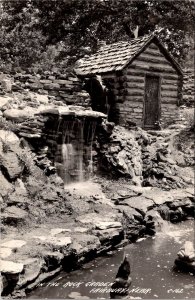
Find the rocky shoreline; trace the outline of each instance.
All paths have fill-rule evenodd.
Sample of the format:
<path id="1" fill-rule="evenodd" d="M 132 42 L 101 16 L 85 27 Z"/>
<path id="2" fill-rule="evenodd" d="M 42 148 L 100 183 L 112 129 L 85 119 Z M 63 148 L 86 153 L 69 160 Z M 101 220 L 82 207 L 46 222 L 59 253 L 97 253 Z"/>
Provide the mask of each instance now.
<path id="1" fill-rule="evenodd" d="M 96 212 L 90 212 L 89 207 L 85 207 L 82 212 L 79 210 L 75 219 L 68 222 L 61 222 L 42 224 L 31 231 L 27 231 L 19 234 L 10 234 L 2 238 L 1 253 L 1 284 L 3 292 L 2 297 L 21 298 L 42 282 L 49 280 L 56 275 L 62 270 L 69 272 L 80 267 L 85 263 L 126 243 L 133 242 L 139 237 L 156 234 L 155 233 L 159 224 L 159 215 L 174 222 L 185 220 L 194 216 L 194 195 L 192 187 L 184 190 L 167 191 L 163 191 L 156 188 L 140 188 L 133 186 L 127 188 L 123 185 L 123 193 L 118 189 L 118 199 L 104 199 L 104 203 L 97 197 L 88 197 L 87 202 L 89 206 L 94 200 L 96 207 Z M 103 208 L 98 210 L 98 205 Z"/>

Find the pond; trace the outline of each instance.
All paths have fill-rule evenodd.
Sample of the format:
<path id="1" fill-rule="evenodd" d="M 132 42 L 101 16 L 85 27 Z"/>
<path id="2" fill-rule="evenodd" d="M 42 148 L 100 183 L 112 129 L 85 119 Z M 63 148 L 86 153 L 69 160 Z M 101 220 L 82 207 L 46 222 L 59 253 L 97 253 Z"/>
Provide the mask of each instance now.
<path id="1" fill-rule="evenodd" d="M 177 257 L 177 253 L 183 243 L 187 240 L 194 241 L 194 221 L 190 220 L 179 224 L 172 224 L 166 223 L 161 231 L 157 233 L 155 237 L 149 237 L 145 239 L 141 238 L 135 243 L 129 245 L 122 249 L 118 249 L 114 255 L 109 257 L 100 257 L 93 261 L 83 266 L 81 270 L 74 271 L 68 274 L 62 273 L 57 277 L 49 282 L 45 283 L 37 288 L 27 296 L 28 298 L 57 299 L 90 299 L 109 299 L 110 297 L 108 290 L 110 286 L 113 282 L 119 266 L 123 259 L 124 253 L 127 254 L 131 265 L 131 272 L 132 282 L 129 293 L 128 299 L 182 299 L 195 298 L 195 277 L 190 273 L 181 273 L 173 268 L 175 258 Z"/>

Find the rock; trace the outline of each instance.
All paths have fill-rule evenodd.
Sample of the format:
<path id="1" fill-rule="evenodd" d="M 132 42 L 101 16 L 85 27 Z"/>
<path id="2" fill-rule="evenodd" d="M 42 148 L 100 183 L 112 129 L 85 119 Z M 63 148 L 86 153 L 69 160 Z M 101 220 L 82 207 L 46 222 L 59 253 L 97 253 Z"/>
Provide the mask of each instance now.
<path id="1" fill-rule="evenodd" d="M 6 152 L 2 152 L 0 155 L 0 159 L 3 170 L 5 170 L 6 173 L 9 177 L 12 180 L 18 177 L 22 172 L 24 168 L 23 164 L 20 162 L 17 156 L 14 152 L 8 151 Z"/>
<path id="2" fill-rule="evenodd" d="M 153 207 L 154 207 L 154 203 L 153 201 L 142 196 L 138 197 L 134 197 L 127 199 L 122 203 L 125 204 L 133 208 L 134 208 L 138 211 L 143 215 L 145 215 L 147 211 Z"/>
<path id="3" fill-rule="evenodd" d="M 128 175 L 129 173 L 129 169 L 125 161 L 122 157 L 117 157 L 117 166 L 118 164 L 117 169 L 118 167 L 117 171 L 120 173 L 126 175 L 124 174 Z"/>
<path id="4" fill-rule="evenodd" d="M 146 234 L 150 234 L 151 235 L 155 234 L 156 230 L 156 228 L 160 228 L 161 230 L 162 223 L 162 219 L 158 211 L 154 210 L 151 210 L 147 212 L 144 219 L 144 222 L 146 226 Z"/>
<path id="5" fill-rule="evenodd" d="M 94 224 L 97 229 L 103 230 L 111 228 L 122 228 L 122 224 L 119 222 L 115 222 L 101 221 L 102 222 L 98 221 L 100 222 L 95 222 Z"/>
<path id="6" fill-rule="evenodd" d="M 24 121 L 29 118 L 32 118 L 32 114 L 30 113 L 25 112 L 27 111 L 16 109 L 8 109 L 4 111 L 3 115 L 6 119 L 17 122 L 18 123 L 20 123 Z"/>
<path id="7" fill-rule="evenodd" d="M 24 267 L 24 273 L 23 271 L 21 275 L 20 273 L 19 279 L 17 283 L 17 288 L 21 288 L 32 282 L 40 275 L 41 271 L 41 270 L 45 264 L 45 261 L 41 259 L 37 258 L 28 258 L 30 259 L 26 259 L 18 262 L 20 262 L 23 263 Z"/>
<path id="8" fill-rule="evenodd" d="M 15 190 L 12 194 L 8 195 L 8 202 L 9 204 L 24 203 L 30 203 L 30 199 L 28 197 L 28 193 L 23 183 L 20 179 L 17 179 Z"/>
<path id="9" fill-rule="evenodd" d="M 50 188 L 49 185 L 47 189 L 45 189 L 41 190 L 40 193 L 39 197 L 46 201 L 51 202 L 58 201 L 59 199 L 59 195 L 57 191 L 58 190 L 53 189 L 50 185 Z"/>
<path id="10" fill-rule="evenodd" d="M 143 220 L 143 216 L 138 211 L 131 207 L 124 205 L 117 205 L 117 207 L 115 208 L 119 209 L 120 212 L 124 213 L 123 217 L 125 218 L 124 222 L 132 223 L 136 222 L 134 221 L 136 220 L 140 222 Z"/>
<path id="11" fill-rule="evenodd" d="M 9 206 L 11 207 L 7 207 L 4 212 L 1 216 L 2 216 L 2 220 L 6 223 L 13 222 L 17 222 L 24 221 L 26 219 L 27 215 L 28 215 L 26 211 L 16 207 L 17 206 Z"/>
<path id="12" fill-rule="evenodd" d="M 185 193 L 190 195 L 191 196 L 192 196 L 193 201 L 195 201 L 194 192 L 194 187 L 190 187 L 185 189 Z"/>
<path id="13" fill-rule="evenodd" d="M 121 148 L 118 146 L 112 146 L 111 148 L 110 146 L 109 152 L 112 153 L 118 153 L 119 152 Z"/>
<path id="14" fill-rule="evenodd" d="M 157 210 L 161 216 L 164 220 L 170 221 L 170 211 L 169 207 L 165 204 L 160 205 L 157 209 Z"/>
<path id="15" fill-rule="evenodd" d="M 180 176 L 183 180 L 185 183 L 189 184 L 193 184 L 193 178 L 185 176 L 181 175 L 183 176 L 180 175 Z"/>
<path id="16" fill-rule="evenodd" d="M 0 170 L 0 194 L 2 197 L 6 196 L 11 192 L 12 192 L 14 188 L 11 183 L 10 184 L 1 172 Z"/>
<path id="17" fill-rule="evenodd" d="M 178 257 L 175 261 L 176 266 L 181 270 L 187 272 L 185 271 L 190 272 L 193 274 L 195 274 L 195 251 L 193 243 L 190 241 L 186 241 L 184 245 L 182 247 L 177 254 L 178 256 Z"/>
<path id="18" fill-rule="evenodd" d="M 48 104 L 49 101 L 48 96 L 48 95 L 39 94 L 38 96 L 37 94 L 38 101 L 43 104 Z"/>
<path id="19" fill-rule="evenodd" d="M 135 241 L 138 237 L 144 233 L 145 233 L 145 227 L 144 225 L 136 224 L 131 224 L 127 227 L 126 234 L 128 239 L 132 241 Z"/>
<path id="20" fill-rule="evenodd" d="M 14 108 L 5 110 L 3 114 L 4 117 L 8 120 L 10 120 L 15 122 L 20 123 L 28 119 L 32 119 L 35 113 L 37 113 L 37 109 L 32 107 L 25 107 L 25 109 L 18 109 Z"/>
<path id="21" fill-rule="evenodd" d="M 95 223 L 104 222 L 106 218 L 107 223 L 108 222 L 111 222 L 116 221 L 117 217 L 117 215 L 111 212 L 112 213 L 107 213 L 106 216 L 97 214 L 98 213 L 91 213 L 85 214 L 76 218 L 76 221 L 78 221 L 83 224 L 91 224 L 95 226 Z"/>
<path id="22" fill-rule="evenodd" d="M 117 237 L 121 237 L 122 240 L 121 233 L 122 235 L 122 228 L 108 228 L 110 229 L 98 230 L 94 230 L 93 233 L 95 235 L 99 238 L 100 242 L 103 243 L 106 241 L 107 242 L 113 239 L 116 239 Z M 112 244 L 107 245 L 109 246 Z"/>
<path id="23" fill-rule="evenodd" d="M 2 295 L 4 290 L 5 290 L 8 285 L 8 280 L 7 282 L 6 276 L 5 276 L 2 274 L 1 273 L 0 280 L 0 287 L 1 295 Z"/>
<path id="24" fill-rule="evenodd" d="M 138 157 L 134 156 L 132 159 L 132 162 L 134 166 L 134 171 L 136 176 L 141 176 L 142 174 L 142 166 L 141 161 Z"/>
<path id="25" fill-rule="evenodd" d="M 19 132 L 19 136 L 26 138 L 33 139 L 37 139 L 41 138 L 42 135 L 38 133 L 36 135 L 35 133 L 31 133 Z"/>
<path id="26" fill-rule="evenodd" d="M 184 261 L 192 262 L 195 261 L 195 250 L 192 242 L 190 241 L 186 241 L 185 243 L 179 251 L 177 255 L 178 255 L 179 259 L 183 260 Z"/>
<path id="27" fill-rule="evenodd" d="M 177 200 L 181 200 L 188 199 L 192 200 L 194 197 L 193 195 L 193 198 L 191 198 L 188 192 L 186 191 L 188 190 L 180 189 L 176 189 L 178 190 L 173 190 L 171 193 L 174 199 Z"/>
<path id="28" fill-rule="evenodd" d="M 74 230 L 74 232 L 85 233 L 89 231 L 89 229 L 85 227 L 75 227 Z"/>
<path id="29" fill-rule="evenodd" d="M 48 271 L 50 271 L 54 269 L 61 264 L 62 259 L 63 261 L 64 256 L 63 254 L 57 251 L 51 252 L 48 251 L 43 253 L 44 259 L 46 263 L 46 265 L 48 269 Z"/>
<path id="30" fill-rule="evenodd" d="M 75 250 L 77 254 L 78 255 L 82 255 L 85 253 L 89 253 L 89 251 L 93 250 L 93 251 L 98 249 L 100 246 L 101 245 L 99 239 L 95 236 L 90 235 L 86 234 L 81 234 L 83 235 L 77 234 L 73 234 L 72 236 L 73 242 L 71 246 L 71 249 Z"/>
<path id="31" fill-rule="evenodd" d="M 11 92 L 12 88 L 12 84 L 10 79 L 4 79 L 1 81 L 1 85 L 3 89 L 7 92 Z"/>
<path id="32" fill-rule="evenodd" d="M 3 259 L 8 257 L 12 254 L 12 250 L 9 248 L 7 248 L 3 247 L 3 248 L 0 248 L 0 258 L 1 258 Z M 2 245 L 0 246 L 2 247 Z"/>
<path id="33" fill-rule="evenodd" d="M 3 247 L 12 248 L 10 249 L 15 249 L 20 248 L 26 244 L 26 241 L 20 240 L 12 240 L 5 242 L 2 244 L 0 245 Z"/>
<path id="34" fill-rule="evenodd" d="M 170 195 L 170 192 L 164 191 L 157 188 L 152 188 L 151 190 L 145 191 L 143 192 L 143 196 L 144 196 L 149 199 L 153 200 L 156 205 L 160 205 L 168 202 L 172 202 L 173 201 L 173 197 L 172 192 Z"/>
<path id="35" fill-rule="evenodd" d="M 194 276 L 195 274 L 195 262 L 192 262 L 184 261 L 180 259 L 176 259 L 175 261 L 175 265 L 177 266 L 179 270 L 186 272 L 189 272 L 193 274 Z"/>
<path id="36" fill-rule="evenodd" d="M 19 141 L 20 142 L 18 137 L 11 131 L 1 129 L 0 132 L 0 139 L 7 143 L 8 144 L 15 144 L 19 145 Z"/>
<path id="37" fill-rule="evenodd" d="M 11 261 L 1 260 L 0 261 L 0 271 L 4 274 L 18 274 L 22 272 L 24 268 L 24 265 L 21 263 L 16 263 Z"/>
<path id="38" fill-rule="evenodd" d="M 132 190 L 119 190 L 118 192 L 117 190 L 118 198 L 120 199 L 124 199 L 136 196 L 139 194 Z"/>
<path id="39" fill-rule="evenodd" d="M 184 213 L 181 207 L 178 207 L 176 210 L 174 207 L 174 210 L 170 210 L 170 221 L 174 223 L 175 222 L 181 222 L 184 218 Z"/>
<path id="40" fill-rule="evenodd" d="M 9 103 L 10 99 L 9 97 L 3 96 L 5 97 L 1 96 L 0 97 L 0 110 L 4 108 L 4 106 L 5 108 L 8 103 Z"/>
<path id="41" fill-rule="evenodd" d="M 57 249 L 61 248 L 66 247 L 72 243 L 71 237 L 56 237 L 40 236 L 34 236 L 34 238 L 39 238 L 41 242 L 41 243 L 48 244 Z"/>
<path id="42" fill-rule="evenodd" d="M 141 187 L 141 182 L 140 177 L 136 176 L 132 176 L 132 182 L 135 186 L 140 187 Z"/>
<path id="43" fill-rule="evenodd" d="M 90 205 L 86 200 L 87 199 L 79 199 L 75 197 L 74 199 L 74 196 L 71 200 L 70 204 L 71 206 L 71 210 L 78 215 L 82 215 L 81 214 L 89 212 L 91 210 L 91 206 Z"/>
<path id="44" fill-rule="evenodd" d="M 71 232 L 71 230 L 70 229 L 58 228 L 53 228 L 55 229 L 51 229 L 51 231 L 50 231 L 52 236 L 54 236 L 64 232 Z"/>

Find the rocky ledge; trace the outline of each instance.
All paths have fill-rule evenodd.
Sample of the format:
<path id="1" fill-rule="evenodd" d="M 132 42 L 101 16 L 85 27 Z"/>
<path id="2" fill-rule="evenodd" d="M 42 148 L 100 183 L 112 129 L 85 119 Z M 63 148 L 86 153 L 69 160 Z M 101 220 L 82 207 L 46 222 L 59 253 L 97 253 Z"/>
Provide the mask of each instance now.
<path id="1" fill-rule="evenodd" d="M 83 117 L 96 118 L 103 118 L 103 119 L 107 118 L 107 115 L 97 111 L 93 111 L 92 109 L 86 109 L 83 107 L 79 106 L 75 106 L 69 105 L 71 106 L 59 106 L 54 108 L 46 109 L 41 110 L 38 114 L 43 115 L 57 115 L 62 117 L 65 116 Z"/>

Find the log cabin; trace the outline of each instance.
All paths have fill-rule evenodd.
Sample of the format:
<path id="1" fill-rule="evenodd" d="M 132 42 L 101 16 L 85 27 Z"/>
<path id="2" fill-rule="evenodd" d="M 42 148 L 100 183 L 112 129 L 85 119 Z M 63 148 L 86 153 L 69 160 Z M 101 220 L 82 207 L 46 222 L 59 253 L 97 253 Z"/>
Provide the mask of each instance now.
<path id="1" fill-rule="evenodd" d="M 90 56 L 84 58 L 75 66 L 75 71 L 78 77 L 83 78 L 93 78 L 97 75 L 101 75 L 102 80 L 109 90 L 107 102 L 107 111 L 109 120 L 121 125 L 133 124 L 146 129 L 157 129 L 161 123 L 168 124 L 177 119 L 178 110 L 178 106 L 181 100 L 181 93 L 183 73 L 180 66 L 167 50 L 160 40 L 154 35 L 148 35 L 140 37 L 127 41 L 123 41 L 101 47 L 98 52 Z M 98 101 L 98 96 L 97 94 L 94 101 Z"/>

